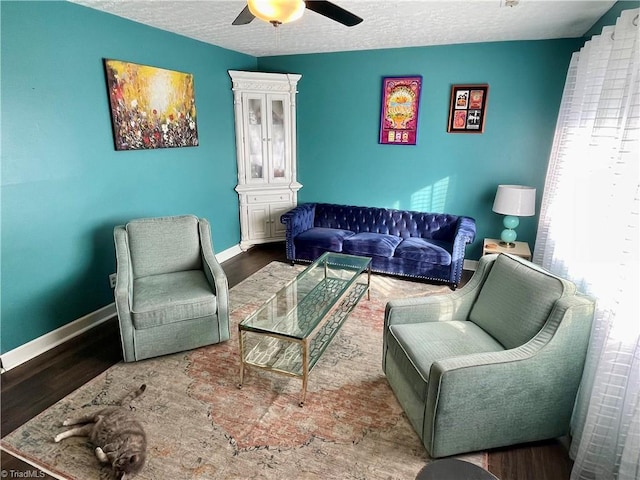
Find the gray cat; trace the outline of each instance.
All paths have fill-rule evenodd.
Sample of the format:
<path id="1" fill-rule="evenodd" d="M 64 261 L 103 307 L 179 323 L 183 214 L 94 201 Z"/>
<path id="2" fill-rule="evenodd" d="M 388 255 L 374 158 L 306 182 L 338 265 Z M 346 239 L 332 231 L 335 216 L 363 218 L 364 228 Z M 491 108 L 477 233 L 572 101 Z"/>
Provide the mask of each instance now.
<path id="1" fill-rule="evenodd" d="M 125 480 L 133 478 L 142 468 L 146 459 L 146 437 L 143 427 L 133 416 L 128 407 L 130 402 L 145 391 L 147 385 L 143 384 L 135 391 L 130 393 L 121 400 L 118 406 L 107 407 L 95 413 L 75 419 L 68 419 L 63 422 L 63 426 L 79 425 L 59 434 L 54 438 L 55 442 L 74 436 L 81 436 L 88 437 L 90 441 L 95 447 L 95 454 L 99 461 L 110 464 L 115 478 L 119 480 Z"/>

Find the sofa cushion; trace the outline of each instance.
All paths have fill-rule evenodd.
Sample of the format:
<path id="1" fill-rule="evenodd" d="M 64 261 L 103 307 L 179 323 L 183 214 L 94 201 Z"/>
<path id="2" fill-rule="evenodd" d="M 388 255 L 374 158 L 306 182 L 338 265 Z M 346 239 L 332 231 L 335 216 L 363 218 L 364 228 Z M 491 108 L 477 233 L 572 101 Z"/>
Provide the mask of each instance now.
<path id="1" fill-rule="evenodd" d="M 408 377 L 408 382 L 412 387 L 417 396 L 422 399 L 426 399 L 429 373 L 433 363 L 439 360 L 452 357 L 477 353 L 501 351 L 503 347 L 493 338 L 472 322 L 466 321 L 450 321 L 446 322 L 428 322 L 413 324 L 405 324 L 391 325 L 389 329 L 388 346 L 390 354 Z"/>
<path id="2" fill-rule="evenodd" d="M 134 280 L 131 313 L 133 324 L 136 329 L 145 329 L 180 321 L 208 316 L 215 315 L 217 310 L 217 301 L 203 271 L 199 270 L 188 271 L 142 277 Z"/>
<path id="3" fill-rule="evenodd" d="M 366 256 L 371 256 L 392 257 L 394 253 L 395 249 L 402 240 L 402 238 L 392 235 L 367 232 L 363 232 L 352 236 L 345 239 L 343 243 L 343 252 L 348 254 Z"/>
<path id="4" fill-rule="evenodd" d="M 354 232 L 347 230 L 319 227 L 315 227 L 301 233 L 295 237 L 294 241 L 297 247 L 303 248 L 308 247 L 315 247 L 326 250 L 336 252 L 342 252 L 343 246 L 343 240 L 348 237 L 353 236 Z"/>
<path id="5" fill-rule="evenodd" d="M 571 289 L 571 285 L 544 271 L 524 265 L 521 260 L 504 255 L 499 255 L 492 267 L 469 315 L 469 319 L 489 333 L 507 349 L 514 348 L 524 344 L 536 335 L 544 325 L 556 301 L 562 296 L 568 293 L 575 293 L 575 288 L 570 292 L 564 290 Z"/>
<path id="6" fill-rule="evenodd" d="M 414 261 L 425 262 L 441 265 L 451 265 L 451 253 L 444 248 L 445 243 L 418 237 L 411 237 L 403 240 L 396 248 L 394 256 L 400 258 Z"/>

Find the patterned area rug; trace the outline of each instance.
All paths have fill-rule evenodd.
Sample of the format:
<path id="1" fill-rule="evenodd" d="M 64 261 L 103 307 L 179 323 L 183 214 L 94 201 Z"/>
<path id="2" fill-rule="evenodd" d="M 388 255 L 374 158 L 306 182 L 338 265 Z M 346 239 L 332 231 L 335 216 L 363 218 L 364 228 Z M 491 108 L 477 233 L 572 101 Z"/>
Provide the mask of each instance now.
<path id="1" fill-rule="evenodd" d="M 248 369 L 242 389 L 238 389 L 239 371 L 237 324 L 305 267 L 273 262 L 231 290 L 232 336 L 230 341 L 184 353 L 127 364 L 117 364 L 3 439 L 1 447 L 58 478 L 83 480 L 110 479 L 109 468 L 100 466 L 86 440 L 74 437 L 55 444 L 52 437 L 63 430 L 61 420 L 109 405 L 143 383 L 147 384 L 147 391 L 132 403 L 137 417 L 145 427 L 148 438 L 148 460 L 138 479 L 413 479 L 430 459 L 395 398 L 381 370 L 382 336 L 384 309 L 388 299 L 446 292 L 447 288 L 376 275 L 372 277 L 371 301 L 363 297 L 311 373 L 304 407 L 297 406 L 301 383 L 299 379 Z M 486 454 L 480 453 L 459 457 L 486 467 Z"/>

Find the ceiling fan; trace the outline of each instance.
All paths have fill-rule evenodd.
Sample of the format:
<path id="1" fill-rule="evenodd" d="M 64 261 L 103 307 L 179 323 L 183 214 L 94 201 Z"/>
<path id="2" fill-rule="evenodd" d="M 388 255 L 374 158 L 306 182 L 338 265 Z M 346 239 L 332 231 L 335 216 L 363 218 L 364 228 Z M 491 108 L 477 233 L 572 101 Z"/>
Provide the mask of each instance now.
<path id="1" fill-rule="evenodd" d="M 232 23 L 232 25 L 244 25 L 249 23 L 256 17 L 268 22 L 277 27 L 282 24 L 296 20 L 300 18 L 304 12 L 305 8 L 313 11 L 330 19 L 349 27 L 362 23 L 363 19 L 340 7 L 328 1 L 308 0 L 248 0 L 246 6 Z"/>

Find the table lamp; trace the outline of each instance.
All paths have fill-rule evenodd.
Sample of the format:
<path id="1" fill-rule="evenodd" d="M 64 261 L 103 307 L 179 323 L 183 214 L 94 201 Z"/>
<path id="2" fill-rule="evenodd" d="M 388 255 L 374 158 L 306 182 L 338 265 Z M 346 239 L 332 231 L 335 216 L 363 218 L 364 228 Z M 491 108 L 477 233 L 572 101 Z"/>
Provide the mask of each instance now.
<path id="1" fill-rule="evenodd" d="M 505 228 L 501 233 L 500 237 L 501 241 L 500 246 L 511 248 L 515 247 L 515 241 L 517 237 L 515 229 L 519 224 L 519 217 L 524 216 L 531 216 L 535 215 L 535 199 L 536 189 L 532 187 L 513 185 L 499 185 L 496 194 L 492 210 L 497 213 L 505 215 L 503 222 Z"/>

